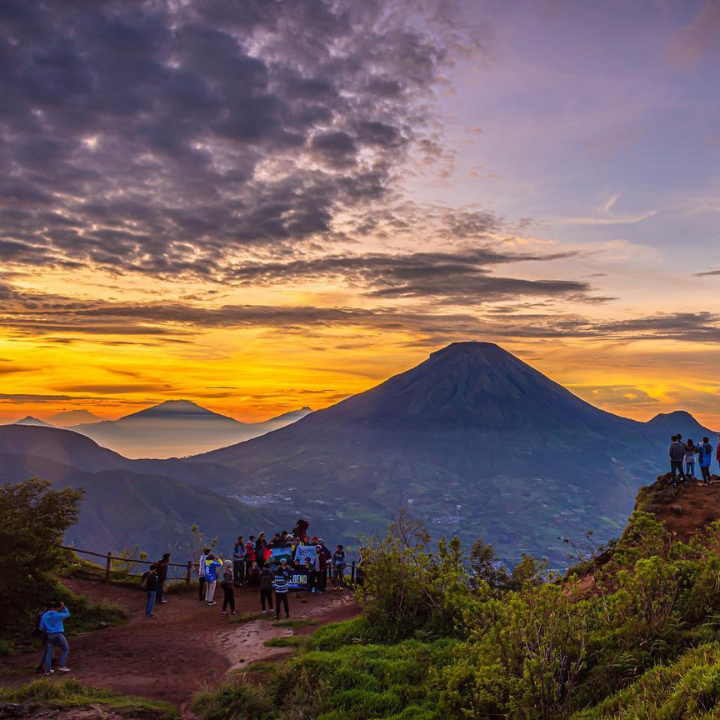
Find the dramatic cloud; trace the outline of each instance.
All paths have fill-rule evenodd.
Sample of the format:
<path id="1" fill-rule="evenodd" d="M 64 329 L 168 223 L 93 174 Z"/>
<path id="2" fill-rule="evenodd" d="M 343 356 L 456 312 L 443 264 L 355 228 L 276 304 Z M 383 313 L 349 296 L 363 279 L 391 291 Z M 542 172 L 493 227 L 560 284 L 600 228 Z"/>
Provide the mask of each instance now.
<path id="1" fill-rule="evenodd" d="M 363 208 L 385 196 L 410 147 L 423 136 L 429 114 L 425 103 L 449 60 L 478 41 L 475 29 L 450 23 L 446 0 L 428 1 L 413 9 L 401 0 L 207 0 L 185 3 L 162 0 L 133 3 L 116 0 L 52 3 L 5 0 L 0 6 L 0 167 L 0 261 L 35 266 L 58 265 L 72 268 L 85 264 L 157 274 L 187 272 L 214 277 L 247 248 L 291 244 L 331 231 L 336 214 Z"/>
<path id="2" fill-rule="evenodd" d="M 489 275 L 493 266 L 530 261 L 548 261 L 569 257 L 572 253 L 538 255 L 540 254 L 504 253 L 486 247 L 467 251 L 410 253 L 401 255 L 375 254 L 341 256 L 332 255 L 304 260 L 293 260 L 284 262 L 246 263 L 233 270 L 230 276 L 235 281 L 253 286 L 323 280 L 340 280 L 345 284 L 362 288 L 367 295 L 378 298 L 424 298 L 441 299 L 447 303 L 475 306 L 510 297 L 546 297 L 573 296 L 582 300 L 592 288 L 586 282 L 549 280 L 532 281 Z"/>

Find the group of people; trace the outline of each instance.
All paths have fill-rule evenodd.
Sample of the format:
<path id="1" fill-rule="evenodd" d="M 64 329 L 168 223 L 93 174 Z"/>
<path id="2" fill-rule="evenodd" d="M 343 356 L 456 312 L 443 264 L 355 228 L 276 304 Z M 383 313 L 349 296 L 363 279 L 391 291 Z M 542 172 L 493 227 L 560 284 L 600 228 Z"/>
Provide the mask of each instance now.
<path id="1" fill-rule="evenodd" d="M 260 591 L 261 613 L 274 612 L 279 620 L 281 608 L 289 618 L 288 594 L 290 589 L 302 589 L 319 594 L 327 591 L 329 574 L 335 589 L 342 589 L 345 584 L 346 555 L 343 545 L 337 545 L 334 552 L 329 551 L 322 538 L 308 535 L 309 522 L 300 518 L 292 532 L 278 532 L 269 540 L 263 531 L 257 536 L 250 535 L 247 542 L 243 536 L 238 537 L 232 551 L 232 557 L 224 560 L 209 548 L 205 548 L 198 562 L 198 600 L 209 606 L 216 606 L 215 595 L 218 583 L 223 592 L 222 615 L 236 615 L 235 588 L 244 587 Z M 146 614 L 147 619 L 156 618 L 154 611 L 156 604 L 165 604 L 164 592 L 170 555 L 166 553 L 157 563 L 153 563 L 143 577 L 147 593 Z M 310 552 L 299 549 L 310 548 Z"/>
<path id="2" fill-rule="evenodd" d="M 282 609 L 289 618 L 288 592 L 291 588 L 302 589 L 319 594 L 327 591 L 329 568 L 331 572 L 333 585 L 337 590 L 345 586 L 346 555 L 343 545 L 338 545 L 333 553 L 327 548 L 323 539 L 306 534 L 310 523 L 300 518 L 292 532 L 285 531 L 278 532 L 269 540 L 264 532 L 247 537 L 239 536 L 233 547 L 232 559 L 221 560 L 217 555 L 206 548 L 198 562 L 198 599 L 210 606 L 215 605 L 214 596 L 218 578 L 223 592 L 222 615 L 235 615 L 235 588 L 242 587 L 259 590 L 261 614 L 274 611 L 278 620 Z M 301 552 L 299 548 L 314 548 L 314 553 Z M 302 579 L 302 586 L 296 584 Z"/>
<path id="3" fill-rule="evenodd" d="M 695 465 L 697 461 L 701 471 L 702 485 L 709 485 L 711 480 L 710 470 L 712 462 L 713 448 L 708 437 L 704 437 L 701 444 L 697 444 L 691 439 L 684 441 L 681 434 L 672 436 L 669 452 L 671 467 L 671 479 L 672 487 L 676 489 L 678 475 L 683 481 L 685 487 L 689 487 L 689 478 L 695 478 Z M 720 464 L 720 443 L 719 441 L 716 457 Z"/>

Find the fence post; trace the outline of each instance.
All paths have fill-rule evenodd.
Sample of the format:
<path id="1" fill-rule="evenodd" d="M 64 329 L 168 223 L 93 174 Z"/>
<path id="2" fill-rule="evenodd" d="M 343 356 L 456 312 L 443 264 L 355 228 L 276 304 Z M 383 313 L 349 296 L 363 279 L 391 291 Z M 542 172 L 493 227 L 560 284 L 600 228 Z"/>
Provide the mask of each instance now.
<path id="1" fill-rule="evenodd" d="M 104 582 L 107 584 L 110 580 L 111 565 L 112 557 L 112 552 L 108 551 L 107 555 L 106 566 L 105 577 Z"/>
<path id="2" fill-rule="evenodd" d="M 191 586 L 191 576 L 192 564 L 192 560 L 188 560 L 187 564 L 186 581 L 186 590 L 189 591 Z"/>
<path id="3" fill-rule="evenodd" d="M 351 564 L 351 584 L 355 585 L 356 567 L 356 562 L 353 560 Z"/>

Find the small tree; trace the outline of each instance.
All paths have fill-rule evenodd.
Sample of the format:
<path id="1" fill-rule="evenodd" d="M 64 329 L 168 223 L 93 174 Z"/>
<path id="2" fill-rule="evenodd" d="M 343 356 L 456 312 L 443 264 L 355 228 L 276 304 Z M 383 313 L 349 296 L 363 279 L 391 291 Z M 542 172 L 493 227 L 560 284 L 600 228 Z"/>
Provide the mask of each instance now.
<path id="1" fill-rule="evenodd" d="M 74 489 L 52 490 L 49 482 L 35 478 L 16 484 L 0 484 L 0 577 L 4 578 L 0 586 L 0 605 L 4 609 L 0 616 L 0 628 L 5 630 L 17 624 L 38 604 L 47 599 L 47 594 L 55 587 L 47 575 L 60 566 L 64 552 L 59 548 L 66 530 L 77 522 L 83 491 Z"/>
<path id="2" fill-rule="evenodd" d="M 430 537 L 422 523 L 401 512 L 390 526 L 385 540 L 372 540 L 363 552 L 364 584 L 358 588 L 357 595 L 367 616 L 370 626 L 378 639 L 393 640 L 409 637 L 417 633 L 454 634 L 457 624 L 463 617 L 463 604 L 469 594 L 459 541 L 455 537 L 450 541 L 441 540 L 434 552 L 430 546 Z"/>

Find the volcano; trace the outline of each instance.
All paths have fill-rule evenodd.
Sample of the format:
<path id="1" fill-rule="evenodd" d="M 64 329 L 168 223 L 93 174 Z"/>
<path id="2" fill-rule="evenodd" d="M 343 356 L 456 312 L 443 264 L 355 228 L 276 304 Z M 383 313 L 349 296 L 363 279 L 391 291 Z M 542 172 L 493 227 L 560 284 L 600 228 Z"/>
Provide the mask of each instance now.
<path id="1" fill-rule="evenodd" d="M 130 458 L 166 458 L 190 455 L 241 442 L 260 436 L 296 421 L 310 410 L 306 409 L 258 423 L 244 423 L 209 410 L 187 400 L 170 400 L 112 421 L 107 421 L 78 425 L 68 428 L 92 439 L 101 445 Z"/>
<path id="2" fill-rule="evenodd" d="M 431 355 L 426 361 L 372 389 L 305 418 L 270 435 L 194 458 L 239 470 L 248 486 L 293 497 L 298 508 L 335 537 L 345 534 L 347 541 L 361 533 L 381 532 L 391 514 L 407 507 L 437 534 L 459 534 L 467 543 L 480 536 L 493 543 L 500 556 L 512 563 L 523 552 L 546 556 L 559 565 L 566 560 L 560 536 L 572 536 L 591 528 L 601 540 L 620 533 L 632 508 L 637 488 L 664 467 L 665 454 L 643 424 L 597 409 L 495 344 L 479 342 L 455 343 Z"/>

